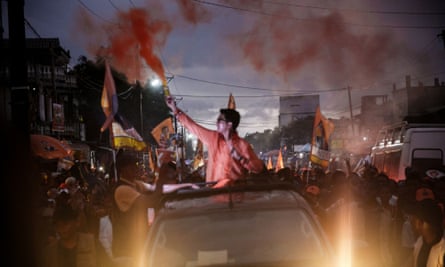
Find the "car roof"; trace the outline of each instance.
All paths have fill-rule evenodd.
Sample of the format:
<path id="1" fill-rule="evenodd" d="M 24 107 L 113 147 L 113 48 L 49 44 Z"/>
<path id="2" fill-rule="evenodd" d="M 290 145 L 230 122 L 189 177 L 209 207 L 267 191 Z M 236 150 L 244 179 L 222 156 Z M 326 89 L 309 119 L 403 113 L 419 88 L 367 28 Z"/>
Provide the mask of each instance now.
<path id="1" fill-rule="evenodd" d="M 262 227 L 264 220 L 271 220 L 269 225 L 275 225 L 276 220 L 282 222 L 280 215 L 292 213 L 302 220 L 299 225 L 305 225 L 306 227 L 297 227 L 297 231 L 303 231 L 306 235 L 310 229 L 314 229 L 314 235 L 308 235 L 312 238 L 319 238 L 316 243 L 323 247 L 323 257 L 315 259 L 324 262 L 332 257 L 332 248 L 322 228 L 310 206 L 301 193 L 300 187 L 296 184 L 284 181 L 253 179 L 247 179 L 226 187 L 218 188 L 212 188 L 205 185 L 199 188 L 184 188 L 171 192 L 163 194 L 146 242 L 146 255 L 142 258 L 150 263 L 153 258 L 151 253 L 155 253 L 159 248 L 163 249 L 166 238 L 164 231 L 168 232 L 172 229 L 181 229 L 180 225 L 186 227 L 191 232 L 183 235 L 189 237 L 213 231 L 218 231 L 222 226 L 240 221 L 242 228 L 249 224 L 252 229 L 251 234 Z M 219 223 L 206 224 L 205 227 L 199 224 L 202 217 L 212 220 L 216 219 Z M 248 235 L 240 238 L 247 242 L 249 239 Z M 286 217 L 288 222 L 294 225 L 289 217 Z M 196 227 L 188 224 L 197 222 Z M 230 235 L 229 230 L 222 235 Z M 163 245 L 155 245 L 157 241 Z M 305 228 L 310 224 L 314 227 Z M 261 223 L 256 224 L 257 218 Z M 279 227 L 280 231 L 286 230 Z M 219 250 L 211 249 L 210 252 Z M 283 237 L 283 235 L 277 233 L 277 235 Z M 228 251 L 228 247 L 222 250 Z"/>
<path id="2" fill-rule="evenodd" d="M 241 208 L 246 207 L 253 208 L 256 206 L 264 208 L 271 207 L 284 207 L 301 208 L 307 210 L 311 210 L 309 205 L 301 194 L 299 188 L 294 184 L 287 182 L 254 180 L 244 180 L 234 185 L 220 188 L 213 188 L 204 186 L 197 189 L 185 188 L 163 195 L 160 201 L 159 209 L 165 212 L 179 211 L 182 210 L 187 212 L 191 209 L 199 208 L 199 212 L 208 212 L 209 209 L 214 209 L 223 207 L 234 208 Z"/>

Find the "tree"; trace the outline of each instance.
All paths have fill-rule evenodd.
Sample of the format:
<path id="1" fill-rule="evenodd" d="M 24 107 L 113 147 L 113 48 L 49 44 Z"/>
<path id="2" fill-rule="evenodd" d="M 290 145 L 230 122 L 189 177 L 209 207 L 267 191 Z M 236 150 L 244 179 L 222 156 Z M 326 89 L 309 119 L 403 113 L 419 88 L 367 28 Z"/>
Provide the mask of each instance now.
<path id="1" fill-rule="evenodd" d="M 265 152 L 270 150 L 279 148 L 280 146 L 280 137 L 281 133 L 280 129 L 277 127 L 273 130 L 269 129 L 264 131 L 263 133 L 258 133 L 258 132 L 251 134 L 246 134 L 245 138 L 253 147 L 256 153 Z"/>
<path id="2" fill-rule="evenodd" d="M 281 128 L 281 129 L 277 127 L 272 130 L 268 129 L 261 133 L 256 132 L 252 134 L 248 133 L 245 137 L 246 140 L 253 145 L 254 149 L 257 153 L 271 151 L 269 150 L 279 149 L 281 145 L 285 145 L 290 148 L 294 145 L 310 143 L 311 141 L 314 118 L 313 116 L 309 116 L 292 122 L 288 125 Z M 281 144 L 281 140 L 285 140 L 285 144 Z"/>
<path id="3" fill-rule="evenodd" d="M 150 132 L 156 125 L 170 115 L 168 107 L 165 105 L 163 93 L 159 88 L 152 88 L 146 85 L 138 83 L 134 84 L 130 84 L 125 74 L 116 71 L 112 68 L 112 74 L 115 82 L 119 105 L 119 113 L 125 117 L 135 128 L 141 135 L 147 144 L 157 144 Z M 80 89 L 81 99 L 79 109 L 86 126 L 86 137 L 87 141 L 95 143 L 107 143 L 108 137 L 108 130 L 101 138 L 100 129 L 105 117 L 100 104 L 104 80 L 104 76 L 105 70 L 102 58 L 98 58 L 94 61 L 87 59 L 84 55 L 78 58 L 78 64 L 74 67 L 74 71 L 77 78 L 77 85 Z M 140 128 L 140 116 L 141 92 L 142 98 L 143 132 Z"/>
<path id="4" fill-rule="evenodd" d="M 313 125 L 314 121 L 314 116 L 307 116 L 307 117 L 300 119 L 292 121 L 289 125 L 285 126 L 282 131 L 283 135 L 282 135 L 286 140 L 286 144 L 289 148 L 293 145 L 311 143 Z"/>

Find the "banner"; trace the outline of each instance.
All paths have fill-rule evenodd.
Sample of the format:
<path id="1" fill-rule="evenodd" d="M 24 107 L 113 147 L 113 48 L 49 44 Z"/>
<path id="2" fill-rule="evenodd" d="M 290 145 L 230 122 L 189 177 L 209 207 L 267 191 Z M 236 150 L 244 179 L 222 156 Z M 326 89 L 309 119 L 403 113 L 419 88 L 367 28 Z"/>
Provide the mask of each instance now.
<path id="1" fill-rule="evenodd" d="M 65 128 L 64 123 L 64 108 L 62 104 L 53 103 L 53 113 L 52 130 L 55 132 L 64 132 Z"/>
<path id="2" fill-rule="evenodd" d="M 116 90 L 114 80 L 111 71 L 110 67 L 107 61 L 105 61 L 105 73 L 104 84 L 102 92 L 101 101 L 101 106 L 104 113 L 106 117 L 106 119 L 101 128 L 100 131 L 103 132 L 108 128 L 114 119 L 114 115 L 118 112 L 118 99 L 116 94 Z"/>
<path id="3" fill-rule="evenodd" d="M 311 162 L 324 168 L 328 168 L 330 158 L 329 139 L 334 129 L 334 124 L 322 115 L 319 106 L 317 108 L 314 121 L 311 148 L 310 160 Z"/>
<path id="4" fill-rule="evenodd" d="M 156 126 L 151 132 L 152 135 L 158 144 L 161 148 L 165 148 L 169 147 L 169 143 L 170 135 L 175 133 L 174 132 L 172 121 L 172 118 L 168 117 Z"/>

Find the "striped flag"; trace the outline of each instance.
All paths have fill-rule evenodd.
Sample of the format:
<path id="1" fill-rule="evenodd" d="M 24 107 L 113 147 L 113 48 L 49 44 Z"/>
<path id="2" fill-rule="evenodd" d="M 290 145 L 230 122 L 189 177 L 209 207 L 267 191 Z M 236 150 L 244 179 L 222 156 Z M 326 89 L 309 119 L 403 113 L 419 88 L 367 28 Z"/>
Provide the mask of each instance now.
<path id="1" fill-rule="evenodd" d="M 112 131 L 113 135 L 112 139 L 114 148 L 117 149 L 123 148 L 138 151 L 142 151 L 146 149 L 146 145 L 143 139 L 133 126 L 124 118 L 118 114 L 119 122 L 116 121 L 112 122 Z"/>

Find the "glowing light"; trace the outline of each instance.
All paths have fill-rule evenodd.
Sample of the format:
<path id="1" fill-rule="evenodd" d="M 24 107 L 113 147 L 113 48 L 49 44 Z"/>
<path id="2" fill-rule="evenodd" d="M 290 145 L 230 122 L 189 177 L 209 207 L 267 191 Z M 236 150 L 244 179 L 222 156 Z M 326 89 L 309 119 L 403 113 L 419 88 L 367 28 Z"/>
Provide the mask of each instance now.
<path id="1" fill-rule="evenodd" d="M 155 87 L 160 87 L 162 85 L 162 81 L 158 78 L 154 78 L 150 80 L 150 86 Z"/>
<path id="2" fill-rule="evenodd" d="M 353 258 L 352 251 L 353 250 L 352 243 L 352 228 L 353 226 L 351 222 L 351 211 L 349 205 L 345 203 L 341 207 L 341 216 L 339 216 L 339 226 L 337 230 L 339 231 L 338 236 L 340 237 L 337 244 L 339 249 L 338 254 L 338 261 L 337 266 L 348 267 L 352 267 L 352 256 Z"/>

